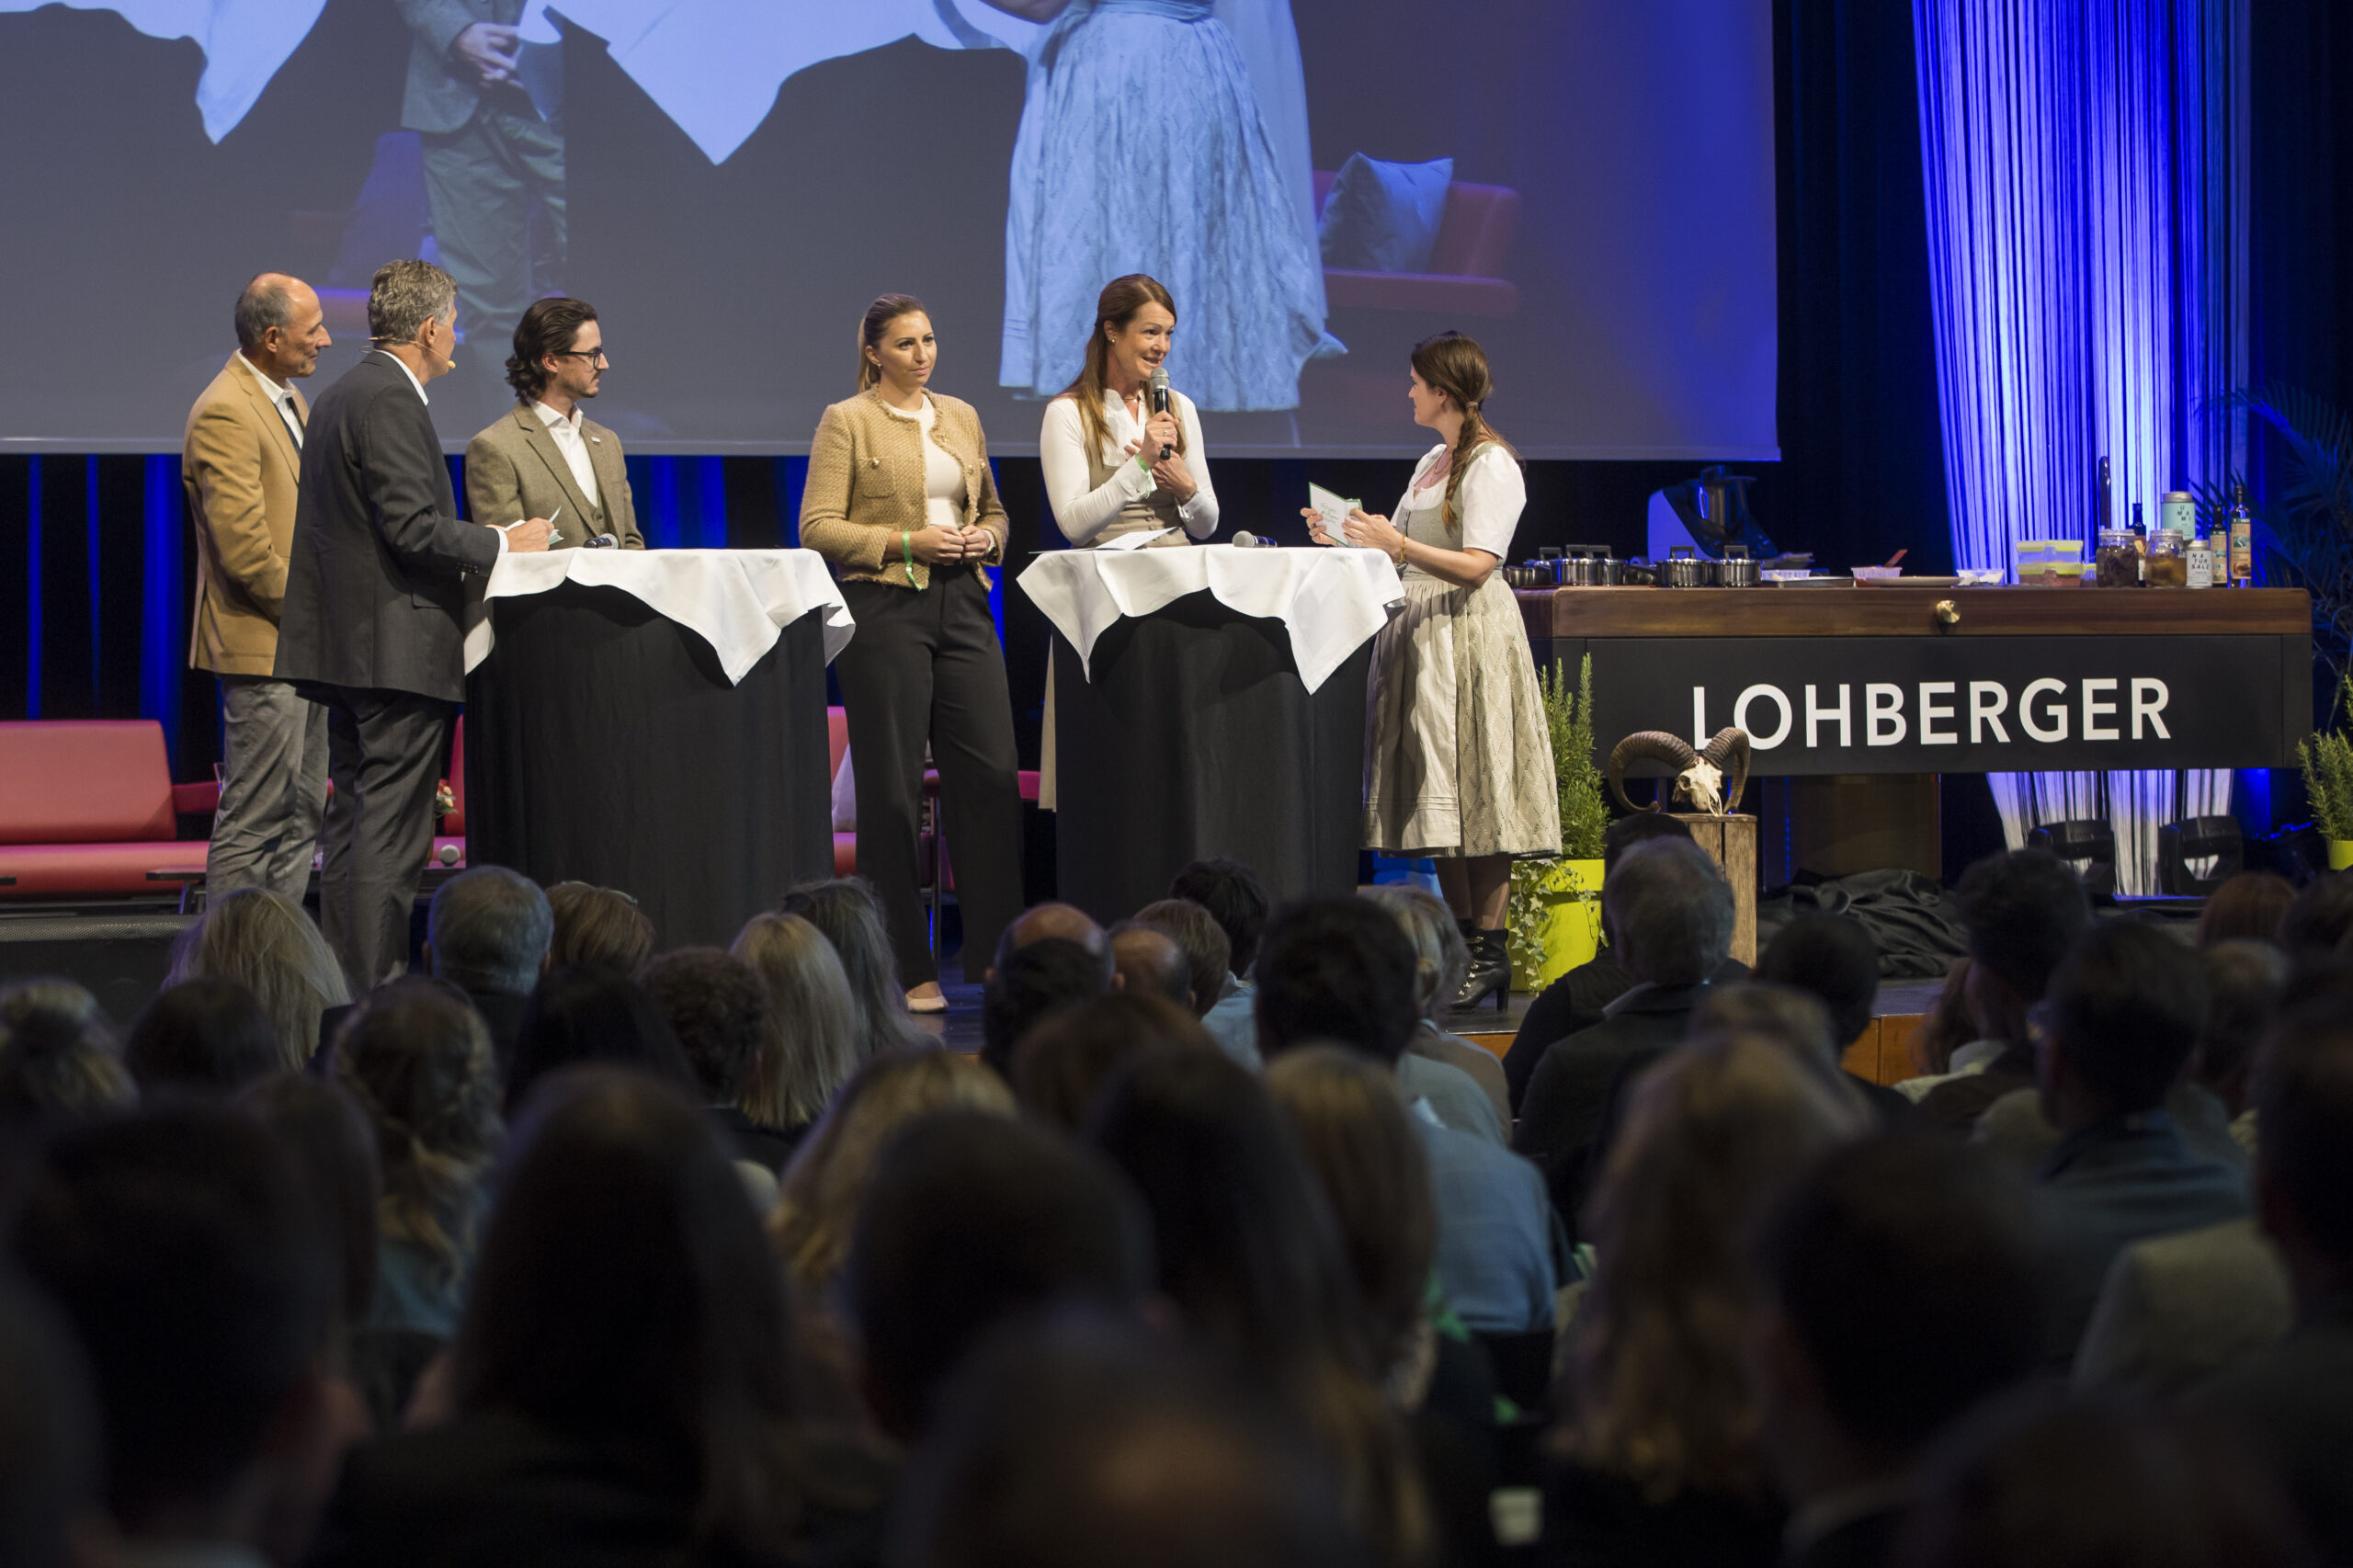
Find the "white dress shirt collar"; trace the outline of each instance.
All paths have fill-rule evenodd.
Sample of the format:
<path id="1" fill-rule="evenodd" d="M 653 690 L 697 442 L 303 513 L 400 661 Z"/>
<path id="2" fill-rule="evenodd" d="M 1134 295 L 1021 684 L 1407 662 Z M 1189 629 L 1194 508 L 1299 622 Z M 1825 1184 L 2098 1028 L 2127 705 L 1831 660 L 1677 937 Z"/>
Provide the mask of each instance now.
<path id="1" fill-rule="evenodd" d="M 429 399 L 421 382 L 414 372 L 399 356 L 392 354 L 387 349 L 381 348 L 374 351 L 382 354 L 402 369 L 416 392 L 421 401 L 429 406 Z"/>
<path id="2" fill-rule="evenodd" d="M 288 384 L 280 383 L 266 374 L 240 351 L 235 358 L 253 374 L 288 429 L 299 452 L 302 445 L 303 436 L 301 419 L 296 409 L 294 390 Z"/>
<path id="3" fill-rule="evenodd" d="M 551 428 L 561 424 L 576 435 L 580 432 L 582 411 L 576 403 L 568 414 L 560 412 L 542 402 L 535 401 L 531 405 L 534 412 L 544 425 Z"/>

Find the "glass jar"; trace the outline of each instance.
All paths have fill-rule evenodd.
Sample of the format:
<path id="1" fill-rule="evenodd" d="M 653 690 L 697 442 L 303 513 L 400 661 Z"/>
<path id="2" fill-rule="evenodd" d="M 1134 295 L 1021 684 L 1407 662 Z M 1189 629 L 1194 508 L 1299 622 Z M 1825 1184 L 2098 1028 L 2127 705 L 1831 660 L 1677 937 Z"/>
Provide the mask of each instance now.
<path id="1" fill-rule="evenodd" d="M 2104 529 L 2099 532 L 2096 560 L 2097 585 L 2101 587 L 2136 587 L 2140 585 L 2141 561 L 2135 537 L 2129 529 Z"/>
<path id="2" fill-rule="evenodd" d="M 2146 583 L 2149 587 L 2188 587 L 2187 543 L 2183 537 L 2165 528 L 2149 538 Z"/>

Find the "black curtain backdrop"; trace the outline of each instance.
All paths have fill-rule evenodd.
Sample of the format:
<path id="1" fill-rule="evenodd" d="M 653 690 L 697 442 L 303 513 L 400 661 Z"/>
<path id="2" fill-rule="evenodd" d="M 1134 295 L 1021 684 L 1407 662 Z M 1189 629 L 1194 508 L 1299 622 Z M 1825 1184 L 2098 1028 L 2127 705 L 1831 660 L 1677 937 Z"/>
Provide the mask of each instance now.
<path id="1" fill-rule="evenodd" d="M 1810 550 L 1831 570 L 1910 550 L 1907 566 L 1945 571 L 1951 562 L 1930 323 L 1910 7 L 1880 0 L 1775 0 L 1781 462 L 1747 465 L 1757 519 L 1783 548 Z M 41 458 L 38 556 L 28 506 L 32 459 L 0 455 L 0 718 L 173 716 L 176 778 L 207 778 L 220 753 L 212 680 L 183 666 L 195 553 L 185 519 L 150 531 L 145 513 L 153 478 L 144 457 Z M 2289 379 L 2347 406 L 2353 400 L 2353 23 L 2336 0 L 2267 0 L 2255 14 L 2254 379 Z M 1607 543 L 1623 556 L 1644 551 L 1647 495 L 1693 473 L 1691 463 L 1544 462 L 1532 465 L 1516 554 L 1566 542 Z M 772 548 L 792 543 L 801 459 L 650 460 L 680 465 L 671 498 L 700 515 L 672 533 L 680 542 Z M 1304 543 L 1297 515 L 1310 479 L 1383 511 L 1392 506 L 1411 469 L 1408 462 L 1256 460 L 1215 462 L 1225 524 Z M 1008 586 L 1004 595 L 1005 639 L 1024 766 L 1035 766 L 1049 632 L 1025 597 Z M 999 459 L 997 478 L 1012 519 L 1015 571 L 1052 534 L 1035 460 Z M 2269 490 L 2277 447 L 2266 437 L 2252 455 L 2257 494 Z M 1508 385 L 1493 403 L 1498 427 L 1517 435 Z M 171 625 L 146 630 L 151 589 Z M 1692 213 L 1693 244 L 1707 244 L 1706 213 Z M 153 657 L 160 639 L 176 651 L 168 670 Z M 655 486 L 638 484 L 642 516 Z"/>

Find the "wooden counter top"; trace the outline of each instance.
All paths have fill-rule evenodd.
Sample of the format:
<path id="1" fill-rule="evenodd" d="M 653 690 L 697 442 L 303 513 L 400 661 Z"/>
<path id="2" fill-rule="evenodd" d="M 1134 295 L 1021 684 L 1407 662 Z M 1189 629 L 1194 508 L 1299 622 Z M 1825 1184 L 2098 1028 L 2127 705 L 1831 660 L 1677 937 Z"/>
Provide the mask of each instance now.
<path id="1" fill-rule="evenodd" d="M 1851 585 L 1815 588 L 1666 589 L 1647 586 L 1551 588 L 1516 591 L 1530 639 L 1676 637 L 1734 637 L 2098 635 L 2175 633 L 2192 635 L 2304 635 L 2311 630 L 2309 596 L 2302 589 L 2122 589 L 1989 586 L 1960 587 L 1888 587 Z M 1935 607 L 1949 599 L 1960 614 L 1957 625 L 1940 625 Z"/>

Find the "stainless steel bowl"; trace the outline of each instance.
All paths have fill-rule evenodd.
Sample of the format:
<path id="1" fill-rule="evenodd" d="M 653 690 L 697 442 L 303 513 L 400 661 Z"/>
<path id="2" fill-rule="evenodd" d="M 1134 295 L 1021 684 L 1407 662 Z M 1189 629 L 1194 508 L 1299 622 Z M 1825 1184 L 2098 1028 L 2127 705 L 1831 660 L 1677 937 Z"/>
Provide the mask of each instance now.
<path id="1" fill-rule="evenodd" d="M 1668 559 L 1656 563 L 1657 581 L 1661 586 L 1672 588 L 1688 588 L 1714 585 L 1714 562 L 1698 556 L 1690 546 L 1672 546 Z"/>
<path id="2" fill-rule="evenodd" d="M 1724 587 L 1754 587 L 1760 585 L 1760 562 L 1748 554 L 1745 546 L 1728 544 L 1723 557 L 1714 562 L 1716 585 Z"/>
<path id="3" fill-rule="evenodd" d="M 1567 546 L 1565 557 L 1559 562 L 1560 581 L 1565 585 L 1619 585 L 1622 580 L 1622 563 L 1613 558 L 1606 546 Z"/>

